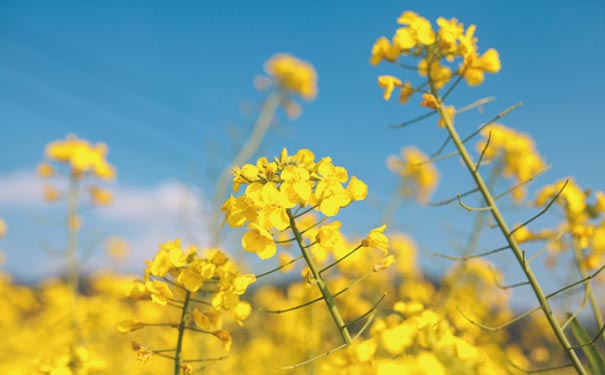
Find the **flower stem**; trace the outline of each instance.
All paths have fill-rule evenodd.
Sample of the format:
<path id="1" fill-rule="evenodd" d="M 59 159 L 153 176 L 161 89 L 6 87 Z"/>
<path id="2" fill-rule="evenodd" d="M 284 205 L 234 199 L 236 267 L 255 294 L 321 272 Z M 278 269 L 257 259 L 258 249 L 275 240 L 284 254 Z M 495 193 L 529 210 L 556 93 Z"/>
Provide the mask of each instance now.
<path id="1" fill-rule="evenodd" d="M 438 91 L 434 84 L 431 81 L 431 92 L 439 104 L 437 108 L 439 114 L 443 121 L 450 136 L 461 156 L 476 185 L 479 189 L 495 221 L 511 249 L 527 279 L 557 339 L 567 354 L 578 374 L 584 375 L 588 374 L 575 351 L 572 347 L 561 326 L 557 320 L 539 282 L 529 264 L 526 260 L 524 251 L 520 249 L 518 244 L 511 235 L 508 225 L 504 219 L 496 202 L 478 170 L 475 167 L 475 163 L 472 159 L 466 147 L 443 108 Z"/>
<path id="2" fill-rule="evenodd" d="M 215 190 L 213 202 L 213 213 L 210 218 L 210 230 L 212 243 L 218 244 L 220 233 L 219 222 L 221 215 L 220 205 L 224 200 L 226 194 L 229 188 L 228 186 L 231 178 L 231 171 L 233 167 L 245 164 L 254 154 L 260 146 L 283 99 L 281 92 L 275 89 L 267 98 L 264 103 L 260 113 L 253 127 L 252 132 L 247 140 L 233 160 L 220 174 Z"/>
<path id="3" fill-rule="evenodd" d="M 590 302 L 593 313 L 598 327 L 603 327 L 604 323 L 603 316 L 596 296 L 592 287 L 591 280 L 587 279 L 588 273 L 587 269 L 585 265 L 582 261 L 582 251 L 578 239 L 574 237 L 573 242 L 574 254 L 580 275 L 581 278 L 587 280 L 584 282 L 585 292 L 587 295 Z M 605 343 L 605 336 L 602 336 L 602 339 Z"/>
<path id="4" fill-rule="evenodd" d="M 186 291 L 182 309 L 181 319 L 178 328 L 178 334 L 176 350 L 175 356 L 175 360 L 174 375 L 181 375 L 182 350 L 182 346 L 184 335 L 186 328 L 186 322 L 185 318 L 188 311 L 188 306 L 190 301 L 190 297 L 191 293 L 188 291 Z"/>
<path id="5" fill-rule="evenodd" d="M 80 335 L 77 307 L 79 306 L 77 302 L 79 291 L 78 266 L 77 247 L 78 249 L 78 213 L 79 191 L 79 178 L 72 175 L 70 177 L 66 200 L 67 206 L 66 226 L 67 230 L 66 249 L 66 278 L 73 295 L 72 317 L 71 320 L 74 336 L 77 342 Z"/>
<path id="6" fill-rule="evenodd" d="M 296 225 L 295 219 L 290 209 L 287 209 L 287 214 L 290 221 L 290 226 L 295 237 L 296 241 L 309 268 L 316 282 L 331 315 L 337 327 L 343 341 L 346 345 L 350 345 L 352 343 L 352 339 L 347 327 L 336 305 L 333 294 L 330 292 L 328 287 L 316 266 L 311 255 L 305 245 L 301 234 Z"/>

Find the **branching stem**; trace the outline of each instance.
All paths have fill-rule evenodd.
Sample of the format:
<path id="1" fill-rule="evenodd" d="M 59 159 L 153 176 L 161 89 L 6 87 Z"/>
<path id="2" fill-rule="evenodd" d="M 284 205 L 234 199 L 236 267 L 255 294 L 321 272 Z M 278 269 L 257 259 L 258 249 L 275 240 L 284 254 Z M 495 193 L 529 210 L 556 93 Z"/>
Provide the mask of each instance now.
<path id="1" fill-rule="evenodd" d="M 297 227 L 295 219 L 290 209 L 286 210 L 290 221 L 290 226 L 295 237 L 296 241 L 309 268 L 313 277 L 314 278 L 331 315 L 338 329 L 345 346 L 351 344 L 352 339 L 348 329 L 336 305 L 333 294 L 330 291 L 321 274 L 317 268 L 309 251 L 305 245 L 301 234 Z"/>
<path id="2" fill-rule="evenodd" d="M 575 351 L 572 347 L 560 324 L 557 320 L 539 282 L 530 266 L 525 259 L 525 255 L 511 234 L 509 227 L 500 211 L 498 206 L 479 171 L 475 171 L 475 163 L 469 153 L 465 145 L 444 110 L 443 106 L 439 104 L 437 109 L 456 148 L 460 153 L 465 165 L 482 195 L 488 207 L 492 216 L 507 242 L 527 278 L 534 293 L 557 339 L 567 354 L 576 371 L 582 375 L 588 374 Z M 436 86 L 431 81 L 431 92 L 436 99 L 438 103 L 442 103 Z"/>

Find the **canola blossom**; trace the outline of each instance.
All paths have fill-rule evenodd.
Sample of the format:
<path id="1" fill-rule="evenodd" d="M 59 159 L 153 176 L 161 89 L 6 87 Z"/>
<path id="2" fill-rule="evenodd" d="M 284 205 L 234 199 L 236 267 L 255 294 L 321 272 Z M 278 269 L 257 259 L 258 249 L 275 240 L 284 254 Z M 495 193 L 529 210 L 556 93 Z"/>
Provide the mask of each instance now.
<path id="1" fill-rule="evenodd" d="M 485 73 L 495 74 L 501 70 L 501 64 L 497 50 L 490 48 L 481 55 L 478 50 L 475 24 L 466 27 L 455 18 L 448 19 L 440 17 L 436 20 L 437 28 L 434 29 L 432 24 L 425 18 L 412 11 L 404 11 L 396 21 L 400 26 L 395 32 L 391 39 L 382 36 L 372 45 L 370 61 L 371 65 L 377 65 L 383 61 L 390 63 L 403 63 L 405 68 L 416 70 L 419 75 L 429 79 L 438 90 L 451 82 L 455 77 L 463 77 L 469 86 L 478 86 L 485 80 Z M 394 76 L 379 76 L 378 85 L 384 89 L 384 100 L 389 100 L 394 89 L 401 88 L 399 102 L 406 104 L 415 91 L 422 93 L 426 83 L 421 83 L 415 88 L 408 82 L 403 83 L 400 79 Z M 435 109 L 434 104 L 429 103 L 425 97 L 422 105 Z M 408 60 L 413 59 L 418 62 L 413 65 Z M 460 61 L 456 67 L 456 60 Z"/>
<path id="2" fill-rule="evenodd" d="M 486 74 L 497 74 L 502 66 L 496 49 L 478 50 L 475 25 L 465 26 L 455 18 L 438 17 L 435 24 L 410 10 L 400 13 L 393 38 L 379 37 L 371 48 L 370 65 L 386 62 L 417 73 L 418 84 L 387 73 L 377 77 L 385 101 L 395 96 L 402 105 L 416 97 L 425 114 L 393 127 L 401 128 L 436 115 L 431 131 L 447 137 L 430 156 L 415 146 L 403 146 L 399 155 L 389 156 L 385 166 L 395 174 L 399 184 L 378 222 L 361 234 L 352 232 L 345 208 L 368 197 L 368 185 L 328 157 L 318 158 L 306 147 L 290 154 L 285 147 L 277 157 L 262 157 L 250 162 L 280 107 L 292 118 L 302 113 L 294 98 L 313 100 L 317 97 L 317 73 L 312 65 L 289 54 L 277 53 L 264 64 L 268 77 L 256 83 L 259 88 L 272 87 L 250 138 L 226 171 L 226 182 L 217 184 L 216 214 L 224 219 L 220 230 L 238 235 L 235 242 L 185 246 L 179 238 L 162 243 L 148 256 L 140 275 L 128 275 L 106 270 L 85 274 L 82 264 L 93 259 L 80 243 L 87 230 L 84 207 L 100 211 L 115 201 L 105 184 L 116 179 L 116 167 L 107 161 L 108 146 L 71 136 L 47 144 L 44 161 L 37 166 L 44 201 L 65 204 L 65 247 L 51 254 L 64 262 L 64 275 L 25 286 L 0 268 L 0 298 L 3 302 L 0 318 L 0 373 L 54 375 L 149 374 L 367 374 L 464 375 L 546 373 L 605 374 L 603 292 L 605 272 L 605 192 L 581 186 L 572 176 L 532 189 L 532 184 L 548 167 L 532 136 L 496 122 L 517 107 L 512 107 L 469 131 L 464 113 L 493 101 L 483 99 L 466 106 L 448 105 L 456 87 L 463 79 L 471 88 L 484 82 Z M 395 233 L 393 228 L 412 229 L 408 206 L 398 207 L 402 196 L 430 206 L 450 206 L 473 220 L 453 223 L 469 237 L 464 244 L 457 233 L 454 246 L 425 253 L 410 233 Z M 134 247 L 117 233 L 107 235 L 102 242 L 111 267 L 147 250 Z M 432 196 L 448 194 L 448 170 L 435 165 L 448 159 L 468 172 L 469 190 L 435 202 Z M 546 284 L 533 267 L 540 261 L 567 278 Z M 426 274 L 420 265 L 421 260 L 452 262 L 442 274 Z M 12 235 L 13 224 L 0 217 L 0 265 L 5 264 L 4 238 Z M 507 219 L 514 209 L 515 214 L 536 211 L 512 225 Z M 263 260 L 252 265 L 239 261 L 246 252 Z M 68 187 L 60 190 L 54 182 L 66 178 Z M 527 301 L 534 307 L 524 312 L 517 309 Z M 437 237 L 450 231 L 431 226 Z M 279 272 L 283 277 L 277 282 L 266 277 Z M 496 234 L 484 242 L 483 233 Z M 556 220 L 540 220 L 547 213 Z M 234 192 L 226 198 L 229 182 Z M 398 209 L 407 219 L 399 222 Z M 251 267 L 264 269 L 254 274 Z"/>
<path id="3" fill-rule="evenodd" d="M 279 156 L 270 161 L 264 157 L 258 159 L 256 164 L 247 164 L 233 169 L 233 188 L 236 193 L 245 185 L 244 193 L 236 197 L 231 195 L 222 206 L 222 210 L 225 215 L 225 222 L 234 227 L 241 227 L 247 224 L 248 231 L 242 236 L 242 245 L 245 250 L 256 254 L 262 259 L 272 258 L 276 253 L 275 237 L 278 232 L 289 228 L 291 224 L 288 211 L 305 210 L 315 210 L 328 217 L 335 217 L 341 208 L 348 206 L 351 202 L 365 199 L 367 195 L 367 185 L 353 175 L 350 179 L 347 171 L 344 167 L 334 165 L 330 157 L 324 157 L 316 162 L 314 153 L 307 149 L 301 149 L 291 156 L 284 148 Z"/>

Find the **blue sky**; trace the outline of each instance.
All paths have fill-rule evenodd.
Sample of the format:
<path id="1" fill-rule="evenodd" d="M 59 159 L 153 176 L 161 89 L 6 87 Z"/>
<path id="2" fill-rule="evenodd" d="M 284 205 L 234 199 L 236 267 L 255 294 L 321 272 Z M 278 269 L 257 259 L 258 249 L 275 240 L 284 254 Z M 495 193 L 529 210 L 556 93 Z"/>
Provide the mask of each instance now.
<path id="1" fill-rule="evenodd" d="M 252 85 L 253 78 L 262 72 L 263 63 L 274 53 L 289 52 L 315 65 L 319 76 L 319 95 L 315 101 L 303 104 L 303 116 L 295 121 L 284 121 L 267 139 L 262 151 L 273 155 L 286 145 L 292 151 L 305 146 L 320 156 L 328 155 L 370 185 L 370 202 L 349 210 L 350 232 L 360 234 L 379 224 L 380 210 L 396 185 L 396 179 L 385 167 L 385 158 L 412 143 L 429 152 L 440 145 L 445 135 L 429 120 L 398 131 L 387 127 L 423 112 L 414 102 L 404 106 L 384 101 L 375 81 L 378 74 L 398 74 L 405 79 L 415 78 L 386 64 L 371 68 L 368 61 L 371 44 L 381 35 L 391 36 L 396 27 L 395 19 L 408 8 L 434 21 L 438 16 L 455 17 L 466 25 L 476 23 L 480 49 L 497 48 L 503 64 L 499 75 L 489 75 L 483 85 L 473 89 L 463 86 L 450 98 L 457 107 L 486 96 L 495 96 L 497 101 L 486 106 L 483 114 L 468 114 L 457 123 L 462 132 L 471 131 L 503 109 L 522 100 L 525 105 L 501 122 L 531 134 L 552 169 L 537 183 L 542 185 L 572 174 L 582 186 L 604 190 L 602 141 L 605 137 L 605 98 L 601 91 L 605 84 L 605 4 L 600 1 L 545 1 L 525 2 L 445 1 L 417 2 L 293 2 L 289 1 L 213 2 L 106 1 L 94 3 L 75 1 L 38 2 L 4 0 L 0 5 L 0 117 L 3 136 L 0 140 L 0 215 L 9 223 L 9 234 L 0 244 L 8 259 L 6 269 L 25 279 L 59 270 L 59 263 L 45 267 L 47 255 L 39 248 L 43 240 L 61 244 L 61 237 L 48 219 L 60 215 L 59 208 L 46 209 L 39 199 L 25 198 L 41 189 L 30 175 L 43 155 L 44 144 L 72 132 L 93 142 L 104 141 L 110 146 L 109 160 L 118 168 L 117 190 L 137 201 L 134 206 L 145 219 L 159 218 L 146 229 L 134 213 L 130 223 L 119 209 L 92 219 L 104 232 L 149 239 L 134 243 L 147 246 L 157 239 L 150 234 L 170 236 L 178 226 L 172 193 L 180 190 L 178 182 L 201 191 L 199 196 L 183 199 L 195 207 L 211 196 L 213 170 L 223 168 L 231 155 L 229 128 L 245 133 L 263 96 Z M 394 227 L 412 234 L 422 248 L 435 249 L 453 245 L 444 218 L 456 218 L 465 214 L 454 208 L 442 211 L 407 204 L 399 212 Z M 462 168 L 444 174 L 444 185 L 436 192 L 436 199 L 452 196 L 458 187 L 469 186 Z M 156 248 L 136 248 L 137 260 L 151 257 Z M 154 202 L 154 208 L 145 207 L 145 197 Z M 433 262 L 429 256 L 424 261 L 430 269 Z"/>

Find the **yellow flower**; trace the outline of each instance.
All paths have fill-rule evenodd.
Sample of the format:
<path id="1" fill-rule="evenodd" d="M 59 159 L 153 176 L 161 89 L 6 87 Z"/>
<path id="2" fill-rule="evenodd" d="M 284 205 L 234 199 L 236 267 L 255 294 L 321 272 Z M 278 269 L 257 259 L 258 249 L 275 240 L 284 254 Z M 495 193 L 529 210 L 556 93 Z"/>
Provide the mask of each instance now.
<path id="1" fill-rule="evenodd" d="M 382 60 L 386 60 L 392 62 L 396 61 L 399 56 L 400 52 L 399 48 L 392 44 L 387 38 L 383 36 L 378 39 L 373 45 L 370 60 L 370 65 L 375 65 L 379 64 Z"/>
<path id="2" fill-rule="evenodd" d="M 393 76 L 387 75 L 382 75 L 378 77 L 378 86 L 384 89 L 384 99 L 389 100 L 395 87 L 401 87 L 403 83 L 399 79 Z"/>
<path id="3" fill-rule="evenodd" d="M 477 54 L 471 54 L 465 57 L 464 64 L 458 69 L 463 75 L 466 81 L 469 86 L 475 86 L 481 84 L 484 79 L 484 72 L 494 74 L 499 72 L 501 68 L 501 64 L 498 53 L 495 49 L 491 48 L 479 57 Z"/>
<path id="4" fill-rule="evenodd" d="M 312 192 L 313 183 L 310 179 L 310 174 L 306 168 L 298 166 L 288 165 L 281 172 L 280 176 L 283 181 L 281 185 L 280 190 L 293 199 L 289 199 L 295 201 L 299 199 L 304 202 L 308 200 Z"/>
<path id="5" fill-rule="evenodd" d="M 232 343 L 232 339 L 231 335 L 228 331 L 224 330 L 220 330 L 213 333 L 213 335 L 219 339 L 223 345 L 224 350 L 228 352 L 231 350 Z"/>
<path id="6" fill-rule="evenodd" d="M 445 54 L 450 54 L 455 52 L 459 38 L 463 36 L 464 30 L 463 24 L 462 26 L 455 17 L 449 20 L 440 16 L 437 20 L 437 24 L 441 27 L 438 32 L 439 44 L 440 50 Z"/>
<path id="7" fill-rule="evenodd" d="M 52 185 L 48 184 L 45 184 L 43 192 L 43 198 L 46 202 L 50 203 L 58 201 L 61 197 L 61 193 Z"/>
<path id="8" fill-rule="evenodd" d="M 518 132 L 503 125 L 498 124 L 494 124 L 482 130 L 481 134 L 485 139 L 478 143 L 476 148 L 478 152 L 484 152 L 484 162 L 489 162 L 497 158 L 501 158 L 503 165 L 502 173 L 504 177 L 512 178 L 518 182 L 524 182 L 534 177 L 546 168 L 546 163 L 537 151 L 533 141 L 529 135 Z M 521 186 L 513 190 L 513 199 L 519 203 L 525 196 L 525 188 Z M 485 149 L 488 137 L 490 141 L 487 148 Z"/>
<path id="9" fill-rule="evenodd" d="M 105 240 L 105 250 L 107 254 L 114 258 L 118 259 L 122 259 L 126 257 L 129 253 L 130 249 L 128 242 L 124 239 L 120 237 L 116 236 L 111 236 Z"/>
<path id="10" fill-rule="evenodd" d="M 249 226 L 250 231 L 244 234 L 242 238 L 242 246 L 247 251 L 255 253 L 262 259 L 267 259 L 273 257 L 276 252 L 276 246 L 271 234 L 265 229 L 255 223 L 251 223 Z"/>
<path id="11" fill-rule="evenodd" d="M 312 65 L 293 56 L 288 54 L 277 54 L 265 63 L 265 69 L 281 89 L 298 94 L 303 98 L 307 100 L 311 100 L 315 98 L 317 94 L 317 75 L 315 70 Z"/>
<path id="12" fill-rule="evenodd" d="M 1 218 L 0 219 L 0 238 L 4 237 L 7 231 L 7 225 L 5 221 Z"/>
<path id="13" fill-rule="evenodd" d="M 393 264 L 394 264 L 395 260 L 394 256 L 391 254 L 389 254 L 378 263 L 373 266 L 373 268 L 374 272 L 378 272 L 384 270 L 388 268 Z M 388 245 L 388 241 L 386 245 L 387 247 Z"/>
<path id="14" fill-rule="evenodd" d="M 160 305 L 166 305 L 168 301 L 173 295 L 173 294 L 169 287 L 166 283 L 156 280 L 151 280 L 146 283 L 147 290 L 151 293 L 151 297 L 152 301 Z"/>
<path id="15" fill-rule="evenodd" d="M 44 162 L 45 163 L 40 163 L 37 168 L 37 173 L 39 177 L 44 178 L 48 178 L 53 176 L 55 172 L 54 169 L 51 164 Z"/>
<path id="16" fill-rule="evenodd" d="M 439 180 L 439 175 L 437 170 L 434 165 L 428 162 L 428 157 L 415 147 L 402 148 L 402 159 L 395 156 L 390 156 L 387 160 L 387 164 L 388 168 L 397 173 L 402 177 L 401 192 L 404 197 L 415 196 L 420 202 L 424 203 L 428 201 Z"/>
<path id="17" fill-rule="evenodd" d="M 111 204 L 113 201 L 113 197 L 112 193 L 108 190 L 97 186 L 91 186 L 89 190 L 90 195 L 92 199 L 92 202 L 96 205 L 103 206 Z"/>
<path id="18" fill-rule="evenodd" d="M 353 176 L 350 180 L 348 184 L 346 189 L 348 194 L 349 194 L 350 200 L 355 201 L 363 200 L 367 197 L 368 189 L 367 185 L 362 181 Z"/>
<path id="19" fill-rule="evenodd" d="M 437 100 L 432 94 L 426 93 L 422 95 L 423 100 L 420 103 L 420 105 L 430 109 L 434 109 L 435 111 L 438 107 L 438 103 Z"/>
<path id="20" fill-rule="evenodd" d="M 121 321 L 118 325 L 118 331 L 122 333 L 132 332 L 138 330 L 142 329 L 145 327 L 145 323 L 141 321 L 137 320 L 129 319 L 131 320 L 125 320 Z"/>
<path id="21" fill-rule="evenodd" d="M 341 243 L 345 240 L 339 230 L 342 224 L 340 221 L 335 221 L 329 224 L 321 225 L 319 228 L 318 234 L 316 236 L 316 241 L 322 248 L 330 250 L 330 249 L 334 249 L 336 245 Z"/>
<path id="22" fill-rule="evenodd" d="M 137 360 L 142 361 L 140 362 L 146 363 L 149 359 L 153 353 L 151 350 L 137 343 L 133 342 L 132 346 L 133 350 L 137 351 Z"/>
<path id="23" fill-rule="evenodd" d="M 418 64 L 418 74 L 424 77 L 428 76 L 431 81 L 437 89 L 440 89 L 450 81 L 452 76 L 452 72 L 450 68 L 446 66 L 441 65 L 439 60 L 432 62 L 429 67 L 426 59 L 422 59 Z"/>
<path id="24" fill-rule="evenodd" d="M 160 245 L 160 249 L 156 255 L 149 268 L 152 275 L 160 277 L 165 277 L 171 269 L 181 267 L 185 265 L 187 261 L 187 257 L 183 252 L 181 248 L 181 244 L 179 239 L 177 239 L 173 242 L 170 241 Z"/>
<path id="25" fill-rule="evenodd" d="M 191 318 L 194 322 L 196 326 L 202 329 L 207 330 L 211 328 L 211 322 L 208 316 L 200 311 L 196 308 L 195 307 L 193 311 L 191 314 Z"/>
<path id="26" fill-rule="evenodd" d="M 71 167 L 71 172 L 73 176 L 80 177 L 83 173 L 90 172 L 100 179 L 107 180 L 112 180 L 115 176 L 115 169 L 105 159 L 108 148 L 105 144 L 99 143 L 93 146 L 88 141 L 79 139 L 74 135 L 68 135 L 64 141 L 55 141 L 48 144 L 46 148 L 46 156 L 51 160 L 59 162 L 69 163 Z"/>
<path id="27" fill-rule="evenodd" d="M 397 22 L 402 25 L 408 25 L 405 27 L 397 29 L 394 39 L 394 44 L 398 45 L 403 50 L 408 50 L 419 44 L 426 46 L 433 44 L 435 41 L 435 34 L 430 23 L 426 18 L 418 16 L 417 14 L 411 11 L 406 11 L 398 18 Z"/>
<path id="28" fill-rule="evenodd" d="M 386 224 L 379 227 L 372 229 L 369 233 L 367 238 L 362 241 L 362 246 L 367 247 L 377 248 L 383 251 L 384 255 L 388 254 L 389 241 L 386 235 L 383 233 L 386 227 Z"/>
<path id="29" fill-rule="evenodd" d="M 233 289 L 235 294 L 240 295 L 244 294 L 246 291 L 249 285 L 253 284 L 256 280 L 256 276 L 253 274 L 243 274 L 245 275 L 240 275 L 236 277 L 233 281 Z"/>
<path id="30" fill-rule="evenodd" d="M 236 322 L 239 326 L 243 326 L 243 321 L 249 317 L 251 313 L 251 305 L 247 302 L 243 301 L 239 301 L 237 305 L 235 306 L 234 313 L 236 321 Z"/>
<path id="31" fill-rule="evenodd" d="M 408 102 L 410 97 L 412 96 L 415 91 L 412 87 L 411 83 L 409 82 L 405 82 L 402 87 L 400 93 L 399 101 L 402 105 Z"/>

